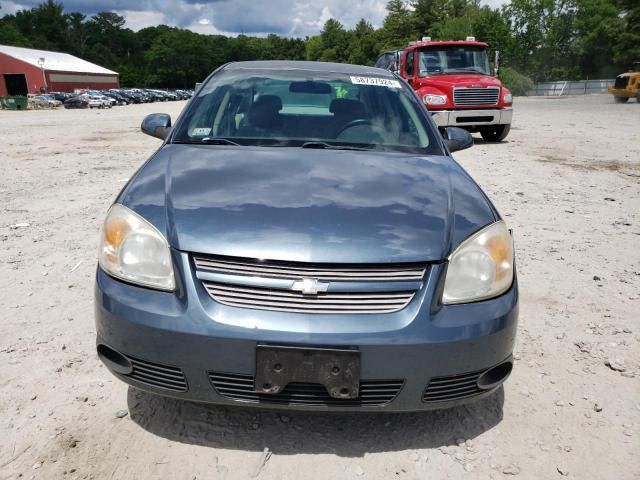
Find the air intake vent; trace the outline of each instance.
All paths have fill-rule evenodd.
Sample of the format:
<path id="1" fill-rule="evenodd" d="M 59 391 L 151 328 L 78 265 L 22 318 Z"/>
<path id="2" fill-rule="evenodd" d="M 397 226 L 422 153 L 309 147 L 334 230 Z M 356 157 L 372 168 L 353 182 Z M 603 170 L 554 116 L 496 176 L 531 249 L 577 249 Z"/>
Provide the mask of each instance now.
<path id="1" fill-rule="evenodd" d="M 281 393 L 273 395 L 254 392 L 254 375 L 209 372 L 209 378 L 217 393 L 224 397 L 238 401 L 253 403 L 278 404 L 308 406 L 380 406 L 390 403 L 399 393 L 404 383 L 402 380 L 364 380 L 360 382 L 359 399 L 333 399 L 322 385 L 305 383 L 291 383 Z"/>
<path id="2" fill-rule="evenodd" d="M 178 392 L 183 392 L 187 391 L 187 383 L 184 374 L 180 368 L 145 361 L 127 356 L 133 367 L 132 373 L 124 376 L 134 379 L 139 382 L 155 387 Z"/>
<path id="3" fill-rule="evenodd" d="M 442 402 L 468 398 L 484 393 L 488 390 L 483 390 L 478 387 L 478 378 L 482 375 L 483 371 L 476 372 L 459 375 L 433 378 L 428 385 L 423 394 L 423 401 L 428 403 L 435 402 Z"/>
<path id="4" fill-rule="evenodd" d="M 454 88 L 454 104 L 458 106 L 486 106 L 495 105 L 498 103 L 500 90 L 498 87 L 488 87 L 486 88 Z"/>

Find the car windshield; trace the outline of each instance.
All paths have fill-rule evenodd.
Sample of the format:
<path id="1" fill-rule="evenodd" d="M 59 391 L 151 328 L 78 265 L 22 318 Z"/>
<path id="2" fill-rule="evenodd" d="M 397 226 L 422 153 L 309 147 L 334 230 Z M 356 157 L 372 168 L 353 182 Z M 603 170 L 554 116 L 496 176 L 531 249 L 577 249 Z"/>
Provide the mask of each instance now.
<path id="1" fill-rule="evenodd" d="M 486 49 L 480 46 L 447 46 L 443 47 L 432 47 L 419 50 L 419 76 L 427 76 L 457 73 L 478 73 L 486 75 L 490 74 L 489 64 Z"/>
<path id="2" fill-rule="evenodd" d="M 398 80 L 381 74 L 362 77 L 346 74 L 300 70 L 276 70 L 237 68 L 215 74 L 197 93 L 171 139 L 175 143 L 197 143 L 319 148 L 373 149 L 407 151 L 425 154 L 441 154 L 441 148 L 435 138 L 434 131 L 427 121 L 425 113 L 411 90 Z"/>

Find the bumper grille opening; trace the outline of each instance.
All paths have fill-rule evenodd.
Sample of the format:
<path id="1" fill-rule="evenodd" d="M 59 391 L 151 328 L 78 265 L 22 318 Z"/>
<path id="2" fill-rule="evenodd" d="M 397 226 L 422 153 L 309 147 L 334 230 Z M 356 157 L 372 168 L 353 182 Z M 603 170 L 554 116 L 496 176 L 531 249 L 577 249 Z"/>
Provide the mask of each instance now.
<path id="1" fill-rule="evenodd" d="M 133 368 L 131 373 L 123 376 L 133 379 L 137 381 L 157 388 L 161 388 L 177 392 L 186 392 L 188 388 L 185 376 L 180 368 L 151 362 L 127 356 Z"/>
<path id="2" fill-rule="evenodd" d="M 450 401 L 468 398 L 487 392 L 478 386 L 478 380 L 484 371 L 478 371 L 473 373 L 433 378 L 428 385 L 423 394 L 423 401 L 429 403 Z"/>
<path id="3" fill-rule="evenodd" d="M 468 117 L 456 117 L 456 123 L 476 123 L 489 122 L 493 122 L 494 118 L 493 116 L 472 116 Z"/>
<path id="4" fill-rule="evenodd" d="M 286 386 L 280 393 L 275 395 L 258 393 L 254 391 L 254 375 L 216 372 L 209 372 L 209 378 L 216 392 L 222 396 L 233 400 L 252 403 L 310 406 L 383 406 L 393 401 L 400 391 L 404 384 L 404 380 L 362 380 L 360 384 L 359 397 L 355 399 L 336 399 L 330 396 L 322 385 L 309 383 L 292 383 Z"/>

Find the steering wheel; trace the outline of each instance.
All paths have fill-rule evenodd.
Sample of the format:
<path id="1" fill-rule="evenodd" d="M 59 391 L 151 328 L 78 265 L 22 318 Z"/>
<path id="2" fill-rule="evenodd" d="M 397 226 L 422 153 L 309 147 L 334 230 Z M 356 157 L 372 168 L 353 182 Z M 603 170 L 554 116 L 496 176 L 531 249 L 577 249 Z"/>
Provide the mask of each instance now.
<path id="1" fill-rule="evenodd" d="M 342 127 L 339 131 L 336 136 L 336 138 L 340 136 L 345 130 L 358 126 L 363 125 L 367 125 L 372 126 L 372 122 L 370 120 L 364 119 L 356 119 L 349 122 Z"/>

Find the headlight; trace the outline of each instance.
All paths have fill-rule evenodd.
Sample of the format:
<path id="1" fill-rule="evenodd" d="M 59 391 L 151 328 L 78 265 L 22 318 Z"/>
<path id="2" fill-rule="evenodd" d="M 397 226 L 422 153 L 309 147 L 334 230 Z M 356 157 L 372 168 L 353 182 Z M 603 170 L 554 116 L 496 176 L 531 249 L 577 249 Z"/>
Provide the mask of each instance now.
<path id="1" fill-rule="evenodd" d="M 512 95 L 511 93 L 507 91 L 504 95 L 503 97 L 503 101 L 506 103 L 512 103 L 513 99 Z"/>
<path id="2" fill-rule="evenodd" d="M 168 291 L 174 290 L 175 286 L 174 274 L 169 246 L 163 235 L 152 225 L 133 211 L 119 204 L 114 204 L 109 210 L 102 229 L 99 256 L 99 265 L 104 271 L 113 276 L 135 284 Z"/>
<path id="3" fill-rule="evenodd" d="M 447 96 L 445 95 L 436 95 L 428 94 L 423 97 L 423 102 L 428 105 L 443 105 L 447 103 Z"/>
<path id="4" fill-rule="evenodd" d="M 450 255 L 443 295 L 443 304 L 454 304 L 481 300 L 497 296 L 507 291 L 513 282 L 514 265 L 513 240 L 504 222 L 499 221 L 490 225 L 468 238 Z"/>

